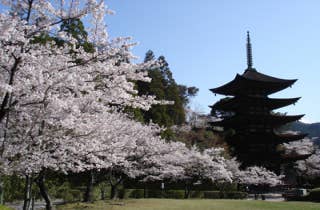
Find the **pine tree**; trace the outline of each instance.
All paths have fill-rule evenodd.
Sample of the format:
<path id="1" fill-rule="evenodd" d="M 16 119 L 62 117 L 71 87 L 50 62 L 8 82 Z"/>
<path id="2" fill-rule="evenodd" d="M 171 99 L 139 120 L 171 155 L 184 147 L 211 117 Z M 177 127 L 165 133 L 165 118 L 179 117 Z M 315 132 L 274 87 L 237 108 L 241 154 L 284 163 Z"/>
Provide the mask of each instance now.
<path id="1" fill-rule="evenodd" d="M 156 123 L 163 126 L 169 127 L 173 125 L 180 125 L 185 123 L 185 113 L 184 109 L 189 101 L 189 97 L 195 96 L 198 90 L 197 88 L 193 87 L 189 87 L 182 85 L 177 84 L 169 67 L 169 65 L 164 56 L 159 56 L 157 60 L 155 58 L 154 52 L 150 50 L 146 53 L 144 61 L 146 62 L 153 61 L 157 61 L 158 65 L 157 67 L 148 70 L 148 74 L 152 79 L 152 83 L 139 82 L 136 84 L 140 94 L 144 94 L 155 95 L 159 99 L 172 101 L 175 103 L 173 105 L 159 106 L 156 105 L 148 111 L 143 113 L 144 119 L 147 122 L 151 120 Z M 188 89 L 193 90 L 192 94 L 188 94 Z M 184 86 L 184 89 L 180 88 Z"/>

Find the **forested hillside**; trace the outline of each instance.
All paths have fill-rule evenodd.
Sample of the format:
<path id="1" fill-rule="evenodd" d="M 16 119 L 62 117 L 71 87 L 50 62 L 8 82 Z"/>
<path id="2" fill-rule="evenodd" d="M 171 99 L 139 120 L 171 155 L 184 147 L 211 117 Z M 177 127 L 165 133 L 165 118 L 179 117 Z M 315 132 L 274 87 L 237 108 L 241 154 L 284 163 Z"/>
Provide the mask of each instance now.
<path id="1" fill-rule="evenodd" d="M 310 123 L 312 124 L 305 123 L 298 121 L 299 122 L 294 122 L 289 125 L 289 129 L 294 131 L 298 131 L 306 133 L 310 134 L 309 135 L 309 137 L 320 137 L 320 123 Z"/>

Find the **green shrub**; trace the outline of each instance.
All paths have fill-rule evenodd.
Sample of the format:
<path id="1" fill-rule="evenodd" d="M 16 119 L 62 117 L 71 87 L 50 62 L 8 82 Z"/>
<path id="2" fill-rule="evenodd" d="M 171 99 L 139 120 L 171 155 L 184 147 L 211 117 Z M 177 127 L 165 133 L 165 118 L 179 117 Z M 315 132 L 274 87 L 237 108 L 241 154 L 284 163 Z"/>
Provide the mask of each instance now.
<path id="1" fill-rule="evenodd" d="M 243 199 L 247 197 L 247 193 L 246 192 L 232 191 L 230 192 L 225 192 L 224 194 L 224 198 L 231 199 Z"/>
<path id="2" fill-rule="evenodd" d="M 164 197 L 165 192 L 161 190 L 148 189 L 147 192 L 147 198 L 164 198 L 165 196 Z"/>
<path id="3" fill-rule="evenodd" d="M 247 193 L 238 191 L 223 192 L 219 191 L 191 191 L 190 194 L 190 198 L 197 198 L 218 199 L 243 199 L 247 197 Z M 185 191 L 183 190 L 163 190 L 147 189 L 146 192 L 146 198 L 163 198 L 180 199 L 184 199 Z M 119 198 L 144 198 L 144 189 L 128 189 L 124 190 L 120 190 L 119 193 Z"/>
<path id="4" fill-rule="evenodd" d="M 130 198 L 135 198 L 139 199 L 140 198 L 144 198 L 144 189 L 133 189 L 128 196 Z"/>
<path id="5" fill-rule="evenodd" d="M 71 191 L 62 191 L 64 192 L 60 193 L 60 198 L 62 198 L 64 202 L 71 202 L 75 201 L 74 197 L 73 196 L 70 192 Z"/>
<path id="6" fill-rule="evenodd" d="M 204 191 L 204 198 L 213 199 L 243 199 L 247 197 L 247 193 L 243 192 L 235 191 L 226 192 L 218 191 Z"/>
<path id="7" fill-rule="evenodd" d="M 119 193 L 123 195 L 122 196 L 121 198 L 119 197 L 121 199 L 126 199 L 131 198 L 131 193 L 136 189 L 127 189 L 123 188 L 123 193 Z"/>
<path id="8" fill-rule="evenodd" d="M 124 192 L 123 198 L 125 199 L 130 198 L 134 198 L 138 199 L 140 198 L 144 198 L 144 189 L 125 189 Z"/>
<path id="9" fill-rule="evenodd" d="M 3 180 L 4 184 L 4 200 L 7 202 L 11 202 L 15 200 L 22 200 L 24 197 L 24 188 L 25 182 L 24 178 L 19 177 L 19 176 L 14 175 L 12 176 L 2 176 L 1 179 Z"/>
<path id="10" fill-rule="evenodd" d="M 127 198 L 126 192 L 125 188 L 121 188 L 119 189 L 118 190 L 118 198 L 123 199 Z"/>
<path id="11" fill-rule="evenodd" d="M 179 199 L 183 199 L 184 197 L 184 190 L 166 190 L 164 191 L 160 190 L 148 189 L 146 192 L 146 197 L 149 198 L 166 198 Z M 144 190 L 142 189 L 140 189 L 139 192 L 137 191 L 138 195 L 135 195 L 136 197 L 143 198 L 144 194 Z"/>
<path id="12" fill-rule="evenodd" d="M 64 182 L 63 184 L 54 188 L 51 188 L 50 196 L 51 195 L 56 198 L 60 198 L 64 200 L 65 202 L 69 202 L 78 201 L 82 200 L 84 190 L 78 189 L 72 189 L 69 182 Z M 94 194 L 96 194 L 96 190 L 94 190 Z M 95 197 L 97 196 L 93 196 Z M 97 198 L 93 198 L 95 199 Z"/>
<path id="13" fill-rule="evenodd" d="M 215 189 L 218 191 L 228 192 L 231 191 L 237 191 L 238 184 L 236 183 L 232 183 L 225 182 L 221 183 L 215 183 Z"/>
<path id="14" fill-rule="evenodd" d="M 204 191 L 191 191 L 190 194 L 190 198 L 204 198 Z"/>
<path id="15" fill-rule="evenodd" d="M 169 191 L 165 191 L 165 196 L 164 194 L 165 198 L 179 199 L 183 199 L 184 197 L 185 191 L 183 190 L 167 190 Z"/>
<path id="16" fill-rule="evenodd" d="M 320 188 L 317 188 L 310 190 L 310 193 L 307 197 L 308 200 L 313 201 L 318 201 L 319 203 L 320 199 Z"/>
<path id="17" fill-rule="evenodd" d="M 202 197 L 209 199 L 218 199 L 223 198 L 223 195 L 222 197 L 220 191 L 205 191 L 203 192 L 204 196 Z"/>

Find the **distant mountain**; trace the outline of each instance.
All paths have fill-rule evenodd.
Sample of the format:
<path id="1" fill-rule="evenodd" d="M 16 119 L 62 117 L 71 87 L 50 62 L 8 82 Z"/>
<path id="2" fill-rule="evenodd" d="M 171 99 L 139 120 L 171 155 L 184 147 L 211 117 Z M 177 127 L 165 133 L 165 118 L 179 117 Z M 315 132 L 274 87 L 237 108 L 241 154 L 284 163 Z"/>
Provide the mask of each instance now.
<path id="1" fill-rule="evenodd" d="M 313 123 L 309 124 L 298 121 L 289 124 L 288 127 L 286 126 L 289 130 L 298 131 L 309 134 L 309 137 L 320 137 L 320 123 Z"/>

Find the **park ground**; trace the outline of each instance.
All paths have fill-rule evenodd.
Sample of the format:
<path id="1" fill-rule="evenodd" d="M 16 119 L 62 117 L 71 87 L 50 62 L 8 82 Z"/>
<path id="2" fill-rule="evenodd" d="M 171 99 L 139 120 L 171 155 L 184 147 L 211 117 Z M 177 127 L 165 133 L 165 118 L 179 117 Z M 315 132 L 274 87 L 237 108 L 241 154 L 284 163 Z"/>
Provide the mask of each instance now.
<path id="1" fill-rule="evenodd" d="M 135 200 L 113 201 L 99 201 L 92 204 L 82 203 L 76 203 L 58 206 L 57 210 L 320 210 L 320 203 L 304 202 L 280 202 L 264 201 L 242 200 L 215 200 L 203 199 L 199 200 L 195 199 L 186 200 L 168 199 L 133 199 Z"/>
<path id="2" fill-rule="evenodd" d="M 13 210 L 11 208 L 0 205 L 0 210 Z"/>

